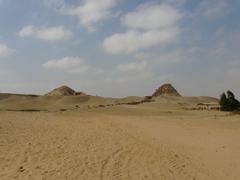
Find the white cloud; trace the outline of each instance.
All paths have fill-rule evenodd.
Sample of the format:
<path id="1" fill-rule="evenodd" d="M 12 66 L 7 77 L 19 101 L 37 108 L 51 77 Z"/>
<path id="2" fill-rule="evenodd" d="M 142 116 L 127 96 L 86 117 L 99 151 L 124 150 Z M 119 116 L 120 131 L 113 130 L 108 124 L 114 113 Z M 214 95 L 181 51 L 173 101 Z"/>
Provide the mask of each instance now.
<path id="1" fill-rule="evenodd" d="M 118 65 L 117 68 L 118 71 L 126 73 L 124 72 L 131 72 L 142 71 L 146 69 L 147 67 L 147 63 L 144 61 L 140 61 L 142 62 L 134 62 L 123 64 Z"/>
<path id="2" fill-rule="evenodd" d="M 43 67 L 47 69 L 68 70 L 67 71 L 72 73 L 77 72 L 86 72 L 89 68 L 89 67 L 82 58 L 78 57 L 65 57 L 63 58 L 54 60 L 50 60 L 43 64 Z"/>
<path id="3" fill-rule="evenodd" d="M 170 43 L 176 40 L 177 37 L 179 33 L 179 29 L 175 28 L 171 28 L 171 29 L 160 30 L 156 31 L 149 31 L 142 33 L 143 32 L 133 31 L 129 31 L 125 33 L 121 34 L 115 34 L 105 39 L 103 45 L 106 52 L 114 54 L 123 53 L 131 53 L 139 51 L 139 50 L 162 44 Z"/>
<path id="4" fill-rule="evenodd" d="M 177 10 L 168 5 L 162 4 L 164 5 L 146 4 L 145 5 L 139 6 L 136 11 L 132 12 L 131 12 L 127 14 L 121 18 L 123 24 L 128 27 L 131 28 L 147 30 L 166 28 L 173 26 L 175 26 L 178 21 L 182 16 Z"/>
<path id="5" fill-rule="evenodd" d="M 70 38 L 72 36 L 72 32 L 66 29 L 62 26 L 52 27 L 36 27 L 31 25 L 23 27 L 20 31 L 19 34 L 20 37 L 29 37 L 38 39 L 48 41 L 53 42 Z"/>
<path id="6" fill-rule="evenodd" d="M 113 16 L 111 10 L 117 3 L 120 0 L 83 0 L 82 4 L 78 6 L 69 6 L 66 4 L 62 7 L 60 11 L 62 14 L 74 16 L 78 17 L 81 25 L 88 28 L 89 31 L 94 31 L 94 24 L 109 18 L 109 17 Z"/>
<path id="7" fill-rule="evenodd" d="M 24 37 L 28 37 L 33 35 L 35 31 L 34 28 L 34 26 L 31 25 L 23 27 L 19 33 L 19 36 Z"/>
<path id="8" fill-rule="evenodd" d="M 103 45 L 106 52 L 114 54 L 123 53 L 134 53 L 140 50 L 148 48 L 159 45 L 163 45 L 174 42 L 177 38 L 180 32 L 180 28 L 178 27 L 178 23 L 182 16 L 177 10 L 170 6 L 165 4 L 160 5 L 151 3 L 151 4 L 147 3 L 139 6 L 135 11 L 127 14 L 121 18 L 123 24 L 130 29 L 125 33 L 120 33 L 114 34 L 104 40 Z"/>
<path id="9" fill-rule="evenodd" d="M 12 50 L 7 46 L 3 44 L 0 44 L 0 58 L 5 58 L 6 57 L 12 53 Z"/>

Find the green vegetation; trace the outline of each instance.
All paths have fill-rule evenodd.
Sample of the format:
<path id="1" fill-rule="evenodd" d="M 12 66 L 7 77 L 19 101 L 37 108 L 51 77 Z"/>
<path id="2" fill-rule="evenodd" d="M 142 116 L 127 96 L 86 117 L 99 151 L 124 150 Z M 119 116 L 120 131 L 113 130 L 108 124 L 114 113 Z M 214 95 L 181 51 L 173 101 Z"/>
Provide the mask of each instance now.
<path id="1" fill-rule="evenodd" d="M 224 111 L 233 111 L 240 110 L 240 102 L 236 99 L 235 98 L 235 94 L 234 96 L 233 92 L 229 91 L 227 91 L 227 96 L 224 92 L 221 96 L 220 101 L 221 110 Z"/>

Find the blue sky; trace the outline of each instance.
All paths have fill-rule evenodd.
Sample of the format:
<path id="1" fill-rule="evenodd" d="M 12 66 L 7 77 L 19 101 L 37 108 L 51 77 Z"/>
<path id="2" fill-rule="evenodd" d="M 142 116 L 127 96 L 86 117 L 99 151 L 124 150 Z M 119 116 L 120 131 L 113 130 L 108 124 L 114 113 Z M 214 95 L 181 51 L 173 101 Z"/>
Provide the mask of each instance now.
<path id="1" fill-rule="evenodd" d="M 190 96 L 197 95 L 206 95 L 218 97 L 222 92 L 230 89 L 240 96 L 240 86 L 239 82 L 240 72 L 240 54 L 239 50 L 240 44 L 240 2 L 236 0 L 110 0 L 25 0 L 18 1 L 14 0 L 0 0 L 0 92 L 25 93 L 43 94 L 60 85 L 68 85 L 75 89 L 83 91 L 93 95 L 112 96 L 118 97 L 132 95 L 149 95 L 160 85 L 167 82 L 171 83 L 184 95 Z"/>

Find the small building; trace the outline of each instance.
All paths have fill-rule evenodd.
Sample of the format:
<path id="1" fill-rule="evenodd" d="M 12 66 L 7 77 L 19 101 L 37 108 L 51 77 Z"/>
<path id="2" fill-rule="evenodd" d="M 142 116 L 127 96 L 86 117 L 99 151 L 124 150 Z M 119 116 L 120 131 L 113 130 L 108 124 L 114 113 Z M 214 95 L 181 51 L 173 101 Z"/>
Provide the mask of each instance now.
<path id="1" fill-rule="evenodd" d="M 197 108 L 195 109 L 200 110 L 209 110 L 207 111 L 216 110 L 220 110 L 220 106 L 219 103 L 199 103 L 198 105 L 197 103 Z"/>

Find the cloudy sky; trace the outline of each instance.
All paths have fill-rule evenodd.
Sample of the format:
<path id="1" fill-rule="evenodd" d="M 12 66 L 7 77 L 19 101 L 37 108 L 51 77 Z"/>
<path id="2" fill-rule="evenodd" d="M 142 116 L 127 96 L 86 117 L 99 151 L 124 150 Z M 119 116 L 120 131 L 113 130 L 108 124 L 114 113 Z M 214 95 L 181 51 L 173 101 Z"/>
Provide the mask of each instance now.
<path id="1" fill-rule="evenodd" d="M 93 95 L 112 96 L 118 97 L 132 95 L 150 95 L 158 86 L 169 81 L 178 89 L 181 94 L 189 96 L 196 95 L 208 95 L 217 97 L 224 91 L 230 89 L 240 96 L 240 85 L 239 81 L 240 73 L 240 0 L 234 0 L 95 0 L 0 0 L 0 92 L 25 93 L 43 94 L 60 85 L 67 85 L 75 89 L 83 91 Z"/>

